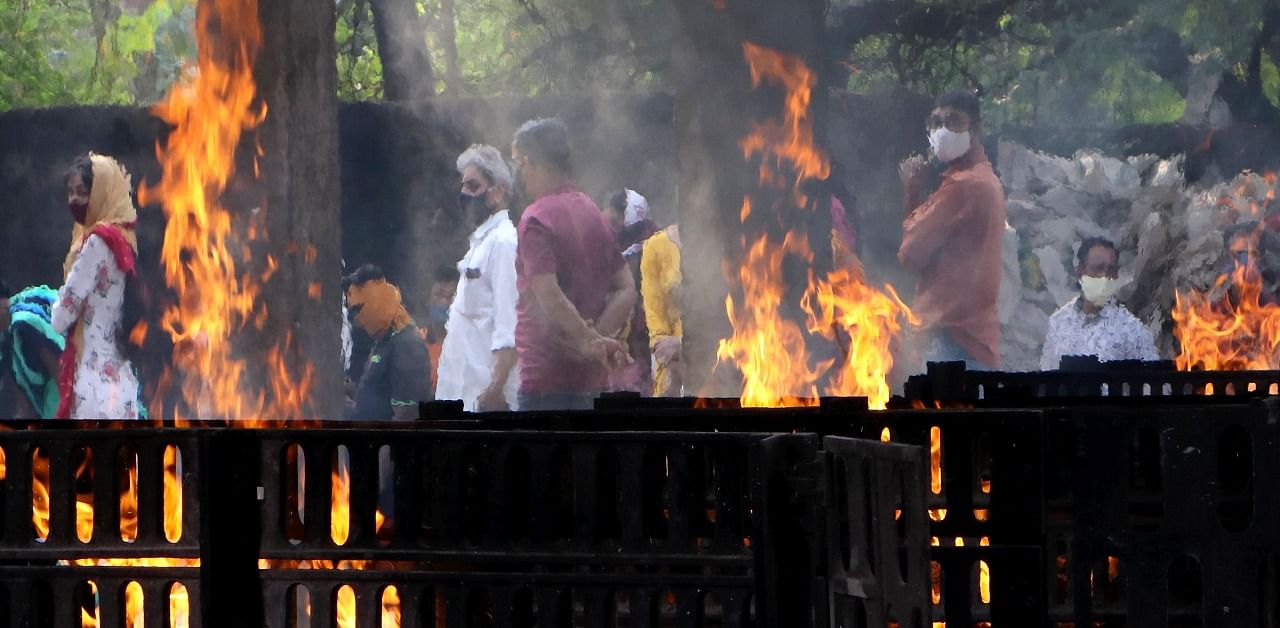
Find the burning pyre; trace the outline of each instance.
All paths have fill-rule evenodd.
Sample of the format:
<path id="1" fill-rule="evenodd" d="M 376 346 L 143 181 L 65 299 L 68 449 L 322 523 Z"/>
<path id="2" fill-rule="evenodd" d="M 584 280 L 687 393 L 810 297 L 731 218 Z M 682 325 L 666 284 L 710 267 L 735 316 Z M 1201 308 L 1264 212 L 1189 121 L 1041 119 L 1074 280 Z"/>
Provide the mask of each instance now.
<path id="1" fill-rule="evenodd" d="M 737 264 L 736 285 L 741 291 L 741 302 L 727 296 L 726 310 L 734 331 L 730 337 L 721 339 L 717 353 L 718 362 L 733 364 L 742 374 L 741 400 L 744 406 L 769 407 L 816 404 L 819 396 L 865 396 L 873 408 L 883 408 L 890 397 L 888 374 L 893 365 L 892 344 L 902 331 L 901 319 L 915 322 L 911 312 L 888 285 L 881 291 L 866 284 L 859 269 L 837 268 L 819 279 L 812 270 L 814 256 L 803 227 L 802 213 L 826 204 L 813 202 L 801 189 L 807 183 L 829 176 L 828 159 L 814 141 L 810 104 L 817 76 L 800 58 L 747 42 L 742 48 L 756 89 L 766 82 L 785 88 L 784 111 L 780 120 L 772 119 L 757 123 L 740 143 L 745 159 L 759 159 L 758 184 L 764 189 L 782 192 L 769 210 L 779 218 L 786 231 L 780 242 L 768 233 L 758 233 L 751 241 L 745 234 L 739 243 L 746 256 Z M 808 268 L 807 286 L 798 304 L 784 303 L 788 293 L 782 262 L 787 257 L 801 259 Z M 821 359 L 812 356 L 808 344 L 817 338 L 839 347 L 844 357 Z M 756 209 L 747 195 L 740 210 L 740 220 L 746 225 Z M 783 313 L 798 305 L 805 316 L 804 328 Z"/>

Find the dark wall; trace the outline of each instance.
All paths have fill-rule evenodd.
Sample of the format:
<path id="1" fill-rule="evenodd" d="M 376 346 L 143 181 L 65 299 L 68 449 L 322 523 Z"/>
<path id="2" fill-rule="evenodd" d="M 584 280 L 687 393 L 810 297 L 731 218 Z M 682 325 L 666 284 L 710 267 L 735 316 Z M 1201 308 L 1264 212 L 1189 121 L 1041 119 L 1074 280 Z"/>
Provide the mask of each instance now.
<path id="1" fill-rule="evenodd" d="M 380 103 L 344 103 L 339 112 L 342 203 L 343 255 L 349 268 L 365 262 L 381 263 L 400 284 L 414 313 L 424 312 L 433 267 L 453 263 L 465 252 L 466 225 L 458 224 L 456 156 L 472 142 L 491 143 L 507 153 L 515 127 L 529 118 L 559 114 L 573 131 L 580 188 L 598 200 L 616 187 L 631 187 L 644 193 L 661 221 L 673 217 L 675 165 L 670 157 L 672 104 L 668 95 L 614 95 L 503 100 L 445 99 L 411 105 Z M 39 283 L 60 286 L 62 261 L 68 247 L 72 222 L 66 210 L 62 178 L 76 156 L 90 150 L 115 156 L 133 173 L 135 186 L 143 179 L 155 181 L 160 174 L 153 147 L 166 128 L 140 107 L 73 107 L 0 112 L 0 275 L 13 285 Z M 158 279 L 157 257 L 163 238 L 163 214 L 158 207 L 140 208 L 141 266 Z"/>
<path id="2" fill-rule="evenodd" d="M 434 266 L 454 263 L 464 251 L 468 227 L 458 224 L 455 158 L 471 142 L 491 143 L 507 153 L 515 127 L 528 118 L 560 114 L 574 134 L 578 182 L 596 200 L 624 185 L 645 193 L 659 222 L 674 221 L 677 173 L 672 98 L 668 95 L 609 94 L 518 99 L 439 99 L 417 104 L 349 103 L 339 109 L 342 252 L 349 268 L 365 262 L 380 263 L 400 285 L 411 311 L 423 317 Z M 78 107 L 0 112 L 0 276 L 16 287 L 40 282 L 58 287 L 72 223 L 66 210 L 62 178 L 75 156 L 91 149 L 118 157 L 133 174 L 135 186 L 143 179 L 155 181 L 160 174 L 153 147 L 166 131 L 163 124 L 138 107 Z M 895 261 L 902 214 L 896 163 L 909 153 L 925 149 L 923 123 L 930 101 L 906 94 L 883 97 L 836 95 L 830 103 L 827 144 L 845 166 L 848 182 L 858 195 L 868 266 L 873 275 L 909 288 Z M 163 238 L 163 214 L 157 206 L 140 208 L 140 268 L 149 286 L 164 286 L 157 259 Z M 156 356 L 168 355 L 163 344 L 148 352 Z"/>

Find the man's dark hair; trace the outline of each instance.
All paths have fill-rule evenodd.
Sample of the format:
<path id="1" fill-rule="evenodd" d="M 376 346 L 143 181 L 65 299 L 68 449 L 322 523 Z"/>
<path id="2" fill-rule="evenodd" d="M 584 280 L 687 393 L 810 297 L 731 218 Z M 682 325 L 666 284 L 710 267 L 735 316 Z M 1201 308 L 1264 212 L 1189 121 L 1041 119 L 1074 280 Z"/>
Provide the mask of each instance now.
<path id="1" fill-rule="evenodd" d="M 964 112 L 969 116 L 971 123 L 977 125 L 981 125 L 981 105 L 980 100 L 974 92 L 965 90 L 956 90 L 939 95 L 935 102 L 935 107 L 950 107 Z"/>
<path id="2" fill-rule="evenodd" d="M 343 278 L 341 284 L 344 293 L 351 285 L 362 285 L 367 282 L 381 279 L 385 280 L 386 276 L 381 267 L 374 264 L 364 264 L 358 268 L 355 272 Z"/>
<path id="3" fill-rule="evenodd" d="M 459 281 L 459 274 L 456 267 L 446 264 L 441 264 L 436 267 L 433 276 L 433 281 L 437 283 L 453 283 Z"/>
<path id="4" fill-rule="evenodd" d="M 79 175 L 88 190 L 92 190 L 93 181 L 94 177 L 91 158 L 87 153 L 78 157 L 70 168 L 66 172 L 64 176 L 64 184 L 71 179 L 73 175 Z"/>
<path id="5" fill-rule="evenodd" d="M 607 201 L 607 206 L 619 212 L 625 212 L 627 205 L 627 195 L 625 190 L 620 190 L 610 194 Z"/>
<path id="6" fill-rule="evenodd" d="M 530 120 L 521 125 L 515 134 L 515 143 L 521 152 L 535 162 L 551 166 L 563 174 L 567 175 L 572 173 L 572 159 L 567 127 L 561 119 L 552 117 Z"/>
<path id="7" fill-rule="evenodd" d="M 1077 266 L 1082 267 L 1086 264 L 1089 253 L 1092 249 L 1101 246 L 1111 250 L 1117 261 L 1117 265 L 1119 259 L 1117 246 L 1110 240 L 1103 237 L 1089 237 L 1082 241 L 1077 252 Z"/>
<path id="8" fill-rule="evenodd" d="M 1229 248 L 1232 241 L 1240 237 L 1251 237 L 1255 234 L 1261 235 L 1259 222 L 1252 220 L 1245 220 L 1229 226 L 1223 232 L 1223 242 L 1224 248 Z M 1261 252 L 1264 238 L 1259 237 L 1259 252 Z"/>
<path id="9" fill-rule="evenodd" d="M 0 279 L 0 299 L 6 299 L 10 297 L 14 294 L 10 286 L 2 279 Z"/>

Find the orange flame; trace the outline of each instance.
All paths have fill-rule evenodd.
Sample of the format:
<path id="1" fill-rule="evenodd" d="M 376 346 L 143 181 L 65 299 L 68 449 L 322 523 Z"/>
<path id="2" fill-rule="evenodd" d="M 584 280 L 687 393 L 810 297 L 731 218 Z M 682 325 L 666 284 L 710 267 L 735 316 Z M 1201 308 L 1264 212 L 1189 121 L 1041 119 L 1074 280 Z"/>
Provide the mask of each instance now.
<path id="1" fill-rule="evenodd" d="M 266 259 L 266 272 L 257 275 L 238 266 L 246 265 L 244 238 L 233 231 L 232 214 L 220 204 L 220 197 L 235 171 L 235 154 L 243 133 L 260 125 L 267 115 L 267 105 L 258 101 L 252 71 L 262 38 L 255 0 L 212 0 L 198 4 L 197 29 L 200 44 L 196 66 L 152 112 L 173 126 L 164 146 L 156 149 L 164 174 L 157 188 L 142 188 L 140 198 L 148 204 L 153 194 L 162 203 L 167 220 L 161 258 L 167 283 L 177 295 L 176 302 L 163 313 L 160 324 L 174 342 L 173 367 L 183 376 L 178 378 L 184 405 L 201 418 L 301 418 L 310 387 L 309 366 L 295 378 L 284 365 L 290 337 L 266 352 L 265 391 L 251 382 L 247 359 L 232 354 L 231 335 L 251 324 L 262 330 L 268 315 L 261 301 L 262 286 L 274 270 L 274 260 Z M 282 398 L 279 391 L 291 391 Z"/>
<path id="2" fill-rule="evenodd" d="M 336 545 L 344 545 L 348 540 L 350 529 L 350 480 L 349 461 L 344 457 L 339 455 L 338 462 L 332 473 L 331 504 L 331 538 Z"/>
<path id="3" fill-rule="evenodd" d="M 884 293 L 865 284 L 859 272 L 838 268 L 819 280 L 809 273 L 808 284 L 798 306 L 807 315 L 804 328 L 780 314 L 787 291 L 781 263 L 788 255 L 812 264 L 813 255 L 805 233 L 792 229 L 779 244 L 764 233 L 749 244 L 744 236 L 741 244 L 746 253 L 736 275 L 742 294 L 741 306 L 729 295 L 725 307 L 734 332 L 719 342 L 717 363 L 733 363 L 742 374 L 741 402 L 744 407 L 814 405 L 819 395 L 866 396 L 872 408 L 884 408 L 890 395 L 887 377 L 893 363 L 890 345 L 901 330 L 899 319 L 916 320 L 889 286 Z M 786 91 L 783 119 L 758 122 L 740 144 L 746 158 L 760 156 L 759 183 L 772 188 L 789 187 L 790 206 L 804 208 L 808 200 L 800 188 L 804 182 L 828 177 L 829 165 L 824 153 L 815 145 L 809 108 L 817 77 L 800 58 L 746 42 L 743 49 L 755 88 L 767 81 L 781 85 Z M 837 370 L 835 359 L 813 359 L 806 343 L 816 336 L 842 346 L 844 356 Z M 754 212 L 750 198 L 744 198 L 739 218 L 745 223 Z M 784 181 L 782 170 L 793 173 L 793 180 Z"/>
<path id="4" fill-rule="evenodd" d="M 127 485 L 120 494 L 119 499 L 120 530 L 121 539 L 127 542 L 132 542 L 137 539 L 138 523 L 138 471 L 136 459 L 126 468 Z"/>
<path id="5" fill-rule="evenodd" d="M 394 586 L 389 586 L 383 591 L 381 621 L 381 628 L 400 628 L 401 624 L 401 606 L 397 588 Z"/>
<path id="6" fill-rule="evenodd" d="M 349 585 L 344 585 L 339 588 L 337 596 L 335 612 L 336 616 L 336 624 L 338 628 L 356 628 L 356 603 L 354 591 Z"/>
<path id="7" fill-rule="evenodd" d="M 96 584 L 92 581 L 87 581 L 92 602 L 91 609 L 81 605 L 81 628 L 98 628 L 98 618 L 97 589 Z"/>
<path id="8" fill-rule="evenodd" d="M 50 500 L 49 485 L 50 479 L 49 458 L 38 447 L 32 451 L 32 521 L 37 541 L 44 542 L 48 537 L 50 529 Z"/>
<path id="9" fill-rule="evenodd" d="M 126 605 L 125 616 L 125 628 L 142 628 L 144 624 L 143 592 L 140 584 L 135 581 L 130 581 L 126 587 L 125 592 Z"/>
<path id="10" fill-rule="evenodd" d="M 1277 351 L 1280 346 L 1280 305 L 1262 302 L 1262 279 L 1250 276 L 1242 267 L 1218 278 L 1213 292 L 1218 291 L 1229 282 L 1236 297 L 1212 301 L 1208 295 L 1194 290 L 1176 293 L 1172 317 L 1175 323 L 1175 334 L 1181 346 L 1176 361 L 1178 370 L 1272 370 L 1280 367 Z"/>

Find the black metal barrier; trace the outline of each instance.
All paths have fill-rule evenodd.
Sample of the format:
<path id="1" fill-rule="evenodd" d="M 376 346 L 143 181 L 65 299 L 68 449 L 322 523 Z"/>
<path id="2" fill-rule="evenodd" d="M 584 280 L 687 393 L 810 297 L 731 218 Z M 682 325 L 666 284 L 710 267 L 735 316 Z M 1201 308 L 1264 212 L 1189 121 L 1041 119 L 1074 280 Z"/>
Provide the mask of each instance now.
<path id="1" fill-rule="evenodd" d="M 1145 362 L 1129 361 L 1099 363 L 1096 359 L 1064 358 L 1064 370 L 1024 372 L 968 371 L 963 362 L 929 363 L 925 374 L 911 376 L 904 385 L 904 395 L 890 403 L 894 407 L 932 407 L 936 405 L 968 404 L 989 407 L 1030 407 L 1104 401 L 1127 403 L 1144 402 L 1163 405 L 1178 403 L 1197 405 L 1219 402 L 1237 403 L 1244 399 L 1280 395 L 1280 371 L 1176 371 L 1171 362 Z"/>
<path id="2" fill-rule="evenodd" d="M 4 463 L 0 549 L 0 616 L 6 626 L 125 626 L 140 604 L 148 626 L 423 626 L 456 628 L 488 626 L 828 626 L 828 462 L 820 437 L 811 433 L 604 432 L 449 430 L 371 424 L 302 429 L 167 428 L 141 425 L 35 424 L 0 432 Z M 842 542 L 850 556 L 882 556 L 892 547 L 918 561 L 925 553 L 923 500 L 911 498 L 905 478 L 922 477 L 922 451 L 867 441 L 855 449 L 877 472 L 898 479 L 896 491 L 876 489 L 873 502 L 857 502 L 885 522 L 897 510 L 910 535 L 886 525 Z M 868 602 L 907 621 L 927 605 L 924 568 L 912 564 L 909 587 L 886 581 Z"/>

